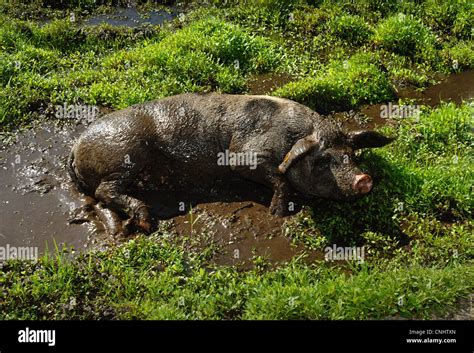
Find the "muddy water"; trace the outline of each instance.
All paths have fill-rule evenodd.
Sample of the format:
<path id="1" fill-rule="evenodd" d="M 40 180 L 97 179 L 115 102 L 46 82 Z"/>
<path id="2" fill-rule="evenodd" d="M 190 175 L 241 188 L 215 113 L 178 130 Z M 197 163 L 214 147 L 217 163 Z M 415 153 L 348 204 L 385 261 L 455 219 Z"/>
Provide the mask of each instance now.
<path id="1" fill-rule="evenodd" d="M 413 104 L 425 105 L 433 107 L 443 102 L 453 102 L 457 104 L 474 99 L 474 70 L 469 70 L 459 73 L 453 74 L 445 78 L 440 84 L 434 85 L 422 91 L 411 88 L 403 88 L 398 90 L 397 96 L 401 99 L 408 99 L 413 100 Z M 375 104 L 362 107 L 360 111 L 352 116 L 345 120 L 345 125 L 348 129 L 362 125 L 368 128 L 373 128 L 377 126 L 394 123 L 393 118 L 392 120 L 381 117 L 381 112 L 382 104 Z"/>
<path id="2" fill-rule="evenodd" d="M 70 183 L 64 166 L 73 142 L 86 127 L 82 122 L 63 124 L 48 120 L 14 136 L 16 141 L 0 148 L 0 246 L 37 246 L 42 253 L 46 247 L 53 248 L 53 243 L 70 245 L 78 250 L 101 246 L 114 241 L 106 236 L 100 223 L 91 214 L 90 221 L 79 224 L 69 224 L 73 211 L 84 202 Z M 170 190 L 157 193 L 144 193 L 140 196 L 152 206 L 152 214 L 170 233 L 180 237 L 185 237 L 197 247 L 214 244 L 219 250 L 212 260 L 219 264 L 248 266 L 254 256 L 263 256 L 273 263 L 283 262 L 303 253 L 303 248 L 292 245 L 290 239 L 284 236 L 285 223 L 293 217 L 280 218 L 269 215 L 268 208 L 271 198 L 271 191 L 255 184 L 240 181 L 219 185 L 210 190 Z M 474 98 L 473 70 L 459 74 L 453 75 L 444 82 L 425 91 L 408 96 L 435 105 L 440 99 L 458 101 Z M 345 128 L 371 127 L 387 121 L 380 118 L 380 105 L 363 108 L 361 112 L 342 112 Z M 274 82 L 269 74 L 263 78 L 261 85 L 254 83 L 257 93 L 262 94 L 285 83 L 286 78 L 277 77 Z M 311 253 L 309 259 L 322 259 L 322 253 Z"/>
<path id="3" fill-rule="evenodd" d="M 155 25 L 160 25 L 176 17 L 180 12 L 176 9 L 169 8 L 168 10 L 153 11 L 143 14 L 139 13 L 137 9 L 133 7 L 127 8 L 118 8 L 114 10 L 114 12 L 107 14 L 103 14 L 91 17 L 84 22 L 84 25 L 98 25 L 106 23 L 115 26 L 124 26 L 133 28 L 148 24 Z"/>
<path id="4" fill-rule="evenodd" d="M 267 73 L 263 74 L 257 75 L 250 79 L 247 85 L 248 90 L 249 94 L 258 95 L 269 94 L 276 89 L 292 81 L 292 76 L 282 73 Z"/>
<path id="5" fill-rule="evenodd" d="M 271 190 L 250 182 L 242 180 L 231 180 L 226 182 L 216 183 L 210 190 L 199 190 L 191 189 L 185 190 L 173 189 L 156 192 L 137 192 L 133 194 L 153 206 L 151 210 L 152 215 L 161 222 L 167 219 L 165 229 L 179 239 L 184 239 L 190 248 L 198 251 L 212 245 L 217 251 L 211 261 L 221 265 L 237 265 L 242 268 L 248 268 L 252 266 L 252 259 L 258 256 L 265 258 L 271 265 L 288 260 L 295 256 L 304 253 L 304 248 L 293 245 L 290 239 L 284 236 L 285 224 L 291 217 L 282 218 L 271 215 L 268 209 L 272 196 Z M 313 259 L 319 255 L 315 252 L 309 252 L 309 256 Z M 301 206 L 302 202 L 295 199 L 297 209 Z"/>
<path id="6" fill-rule="evenodd" d="M 70 227 L 67 220 L 71 209 L 79 206 L 78 195 L 73 194 L 67 180 L 64 167 L 66 157 L 74 139 L 84 129 L 84 125 L 68 125 L 60 126 L 51 122 L 43 124 L 37 124 L 31 129 L 16 136 L 16 141 L 13 145 L 8 147 L 2 146 L 0 153 L 0 246 L 37 246 L 41 252 L 47 247 L 54 249 L 54 240 L 59 244 L 66 243 L 79 249 L 86 247 L 88 243 L 87 239 L 94 234 L 94 229 L 90 224 L 86 224 Z"/>
<path id="7" fill-rule="evenodd" d="M 296 256 L 305 253 L 311 261 L 324 256 L 318 252 L 306 251 L 303 247 L 294 245 L 289 238 L 284 236 L 285 224 L 290 217 L 282 218 L 269 214 L 268 207 L 271 200 L 271 192 L 257 185 L 241 181 L 229 184 L 225 186 L 220 186 L 215 190 L 218 194 L 213 196 L 195 193 L 182 198 L 187 204 L 193 204 L 179 215 L 171 219 L 171 231 L 181 235 L 188 235 L 193 239 L 199 239 L 195 247 L 197 249 L 212 245 L 216 246 L 218 250 L 217 254 L 213 257 L 213 262 L 222 265 L 237 265 L 242 268 L 248 268 L 252 266 L 252 259 L 256 257 L 264 257 L 271 265 L 286 261 Z M 160 194 L 161 202 L 172 209 L 172 205 L 162 200 L 167 200 Z M 176 202 L 176 195 L 172 195 L 167 201 Z M 199 204 L 195 204 L 194 200 L 199 200 Z"/>

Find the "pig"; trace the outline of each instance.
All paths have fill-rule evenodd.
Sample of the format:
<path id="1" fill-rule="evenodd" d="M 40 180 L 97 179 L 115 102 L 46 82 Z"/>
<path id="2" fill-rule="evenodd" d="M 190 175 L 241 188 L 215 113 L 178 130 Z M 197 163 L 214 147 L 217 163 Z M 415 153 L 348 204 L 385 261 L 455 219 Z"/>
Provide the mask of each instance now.
<path id="1" fill-rule="evenodd" d="M 354 151 L 363 148 L 382 147 L 394 139 L 373 131 L 359 131 L 344 133 L 332 119 L 320 115 L 306 106 L 290 100 L 271 96 L 251 95 L 236 95 L 212 93 L 186 93 L 131 106 L 125 109 L 111 113 L 92 123 L 74 144 L 67 165 L 71 178 L 82 192 L 95 198 L 102 208 L 107 210 L 105 222 L 110 233 L 115 235 L 121 234 L 132 226 L 146 233 L 152 229 L 149 206 L 131 195 L 130 188 L 140 182 L 156 186 L 161 178 L 188 178 L 198 184 L 204 184 L 220 179 L 243 178 L 273 188 L 273 197 L 269 208 L 271 213 L 280 216 L 288 215 L 289 196 L 294 192 L 313 197 L 341 200 L 351 200 L 369 193 L 373 186 L 372 177 L 360 170 L 354 161 Z M 124 228 L 119 213 L 126 217 Z"/>

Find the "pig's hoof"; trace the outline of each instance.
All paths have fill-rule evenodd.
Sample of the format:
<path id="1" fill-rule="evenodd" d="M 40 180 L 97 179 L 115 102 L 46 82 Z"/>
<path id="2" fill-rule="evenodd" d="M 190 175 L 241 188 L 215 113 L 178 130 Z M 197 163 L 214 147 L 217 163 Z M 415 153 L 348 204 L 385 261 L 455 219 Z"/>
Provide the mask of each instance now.
<path id="1" fill-rule="evenodd" d="M 140 219 L 137 225 L 140 228 L 147 234 L 149 234 L 151 231 L 151 223 L 147 221 L 141 220 Z"/>
<path id="2" fill-rule="evenodd" d="M 148 209 L 146 206 L 141 206 L 138 210 L 134 212 L 133 217 L 128 220 L 127 223 L 127 227 L 130 227 L 133 223 L 133 225 L 138 231 L 142 231 L 146 234 L 150 234 L 152 227 L 152 225 Z"/>
<path id="3" fill-rule="evenodd" d="M 141 218 L 137 217 L 133 217 L 128 219 L 124 222 L 124 229 L 127 229 L 128 233 L 140 232 L 141 231 L 147 234 L 151 233 L 151 231 L 152 227 L 151 222 L 146 219 Z"/>
<path id="4" fill-rule="evenodd" d="M 138 232 L 143 232 L 148 235 L 151 231 L 151 223 L 143 220 L 138 220 L 134 218 L 130 218 L 125 221 L 124 222 L 124 229 L 126 229 L 128 234 L 130 234 Z"/>
<path id="5" fill-rule="evenodd" d="M 270 206 L 270 213 L 279 217 L 281 217 L 288 216 L 290 213 L 282 203 L 280 203 L 276 205 L 272 204 Z"/>
<path id="6" fill-rule="evenodd" d="M 123 239 L 127 237 L 129 234 L 129 233 L 126 227 L 125 228 L 118 230 L 116 230 L 113 234 L 112 232 L 112 237 L 117 240 Z"/>
<path id="7" fill-rule="evenodd" d="M 71 224 L 80 224 L 91 221 L 91 212 L 93 211 L 92 207 L 88 205 L 84 205 L 74 210 L 70 218 L 68 218 L 68 223 Z"/>

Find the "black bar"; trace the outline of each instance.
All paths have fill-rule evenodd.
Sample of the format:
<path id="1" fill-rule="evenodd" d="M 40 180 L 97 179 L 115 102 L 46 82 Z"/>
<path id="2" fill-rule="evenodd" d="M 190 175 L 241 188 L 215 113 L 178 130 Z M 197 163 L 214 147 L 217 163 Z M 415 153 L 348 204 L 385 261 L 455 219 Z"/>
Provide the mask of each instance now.
<path id="1" fill-rule="evenodd" d="M 0 322 L 0 353 L 21 352 L 218 352 L 387 352 L 427 352 L 472 353 L 474 348 L 472 321 L 390 321 L 261 321 L 257 322 L 245 321 L 6 321 Z M 55 346 L 50 346 L 46 343 L 18 343 L 19 331 L 28 328 L 32 330 L 55 330 Z M 455 339 L 457 343 L 407 343 L 407 339 Z"/>

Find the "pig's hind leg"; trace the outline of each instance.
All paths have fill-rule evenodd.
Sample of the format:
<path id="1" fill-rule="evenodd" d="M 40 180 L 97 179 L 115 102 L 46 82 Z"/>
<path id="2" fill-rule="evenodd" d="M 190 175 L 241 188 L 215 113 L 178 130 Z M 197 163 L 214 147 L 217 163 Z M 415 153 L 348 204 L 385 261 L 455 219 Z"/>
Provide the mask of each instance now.
<path id="1" fill-rule="evenodd" d="M 122 237 L 126 235 L 126 229 L 123 228 L 122 221 L 118 214 L 110 209 L 106 207 L 100 202 L 94 205 L 94 210 L 99 219 L 105 227 L 108 233 L 114 237 L 118 238 Z"/>
<path id="2" fill-rule="evenodd" d="M 96 199 L 104 203 L 105 206 L 116 212 L 125 212 L 130 218 L 126 222 L 126 226 L 133 224 L 140 228 L 147 233 L 149 233 L 151 229 L 151 222 L 148 208 L 145 203 L 133 197 L 126 194 L 125 192 L 128 186 L 132 183 L 132 179 L 113 179 L 109 178 L 109 180 L 103 181 L 100 183 L 95 192 Z"/>

